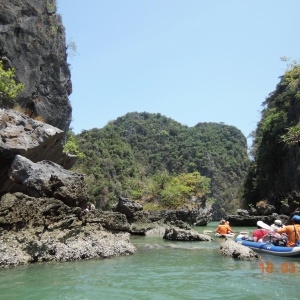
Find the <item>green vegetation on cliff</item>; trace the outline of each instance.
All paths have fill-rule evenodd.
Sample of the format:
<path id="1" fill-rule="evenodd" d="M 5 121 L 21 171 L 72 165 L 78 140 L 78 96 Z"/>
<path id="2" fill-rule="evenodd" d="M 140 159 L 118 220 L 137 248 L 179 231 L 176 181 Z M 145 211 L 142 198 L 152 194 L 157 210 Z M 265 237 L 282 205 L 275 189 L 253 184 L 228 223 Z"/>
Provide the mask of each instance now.
<path id="1" fill-rule="evenodd" d="M 238 193 L 248 167 L 248 162 L 246 139 L 240 131 L 235 127 L 217 123 L 200 123 L 190 128 L 160 114 L 140 113 L 133 112 L 112 121 L 103 128 L 84 131 L 76 137 L 80 152 L 84 153 L 85 157 L 76 163 L 74 170 L 85 173 L 89 187 L 91 200 L 96 200 L 103 208 L 107 208 L 117 201 L 119 195 L 135 199 L 145 203 L 150 207 L 176 207 L 187 204 L 189 199 L 193 196 L 200 198 L 215 199 L 215 204 L 221 214 L 236 208 L 240 205 Z"/>
<path id="2" fill-rule="evenodd" d="M 12 108 L 15 103 L 15 100 L 18 94 L 22 92 L 24 89 L 24 85 L 21 83 L 17 83 L 15 80 L 15 71 L 13 68 L 6 70 L 3 67 L 3 63 L 0 59 L 0 107 Z"/>
<path id="3" fill-rule="evenodd" d="M 286 197 L 291 193 L 299 190 L 300 177 L 299 162 L 300 164 L 299 148 L 297 144 L 299 139 L 300 117 L 300 66 L 297 64 L 292 64 L 281 78 L 274 92 L 272 92 L 263 104 L 264 108 L 262 112 L 262 116 L 256 130 L 253 134 L 254 140 L 251 152 L 253 159 L 250 166 L 245 187 L 245 199 L 247 204 L 254 204 L 261 200 L 266 200 L 280 208 L 281 203 L 285 201 Z"/>

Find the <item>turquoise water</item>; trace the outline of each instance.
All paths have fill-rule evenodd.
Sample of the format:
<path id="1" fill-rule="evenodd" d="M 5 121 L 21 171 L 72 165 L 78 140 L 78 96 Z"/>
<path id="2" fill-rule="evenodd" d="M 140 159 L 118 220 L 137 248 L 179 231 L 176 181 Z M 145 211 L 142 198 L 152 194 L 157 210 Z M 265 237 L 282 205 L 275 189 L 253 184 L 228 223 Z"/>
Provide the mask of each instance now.
<path id="1" fill-rule="evenodd" d="M 162 237 L 131 237 L 132 242 L 138 249 L 137 253 L 131 256 L 108 259 L 81 261 L 75 262 L 38 264 L 0 270 L 0 299 L 132 299 L 290 299 L 299 299 L 298 287 L 300 276 L 300 259 L 283 258 L 265 255 L 258 261 L 238 261 L 228 257 L 222 257 L 219 249 L 222 239 L 216 239 L 212 242 L 172 242 L 163 240 Z M 208 227 L 195 227 L 200 232 L 204 230 L 215 230 L 217 223 L 212 222 Z M 267 263 L 273 265 L 273 273 L 266 272 Z M 233 228 L 237 231 L 251 231 L 255 228 Z M 296 273 L 290 273 L 292 263 L 296 267 Z M 264 264 L 264 272 L 261 265 Z"/>

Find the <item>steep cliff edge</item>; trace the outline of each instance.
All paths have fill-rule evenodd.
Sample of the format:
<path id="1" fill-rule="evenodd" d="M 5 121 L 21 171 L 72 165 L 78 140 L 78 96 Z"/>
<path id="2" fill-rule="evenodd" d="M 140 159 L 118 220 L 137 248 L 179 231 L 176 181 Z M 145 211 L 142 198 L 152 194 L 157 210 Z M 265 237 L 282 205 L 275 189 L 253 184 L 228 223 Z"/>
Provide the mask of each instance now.
<path id="1" fill-rule="evenodd" d="M 70 71 L 67 62 L 65 32 L 60 15 L 56 13 L 56 0 L 2 0 L 0 4 L 0 58 L 3 62 L 5 68 L 15 68 L 16 78 L 19 82 L 25 83 L 25 91 L 18 97 L 17 102 L 24 110 L 29 109 L 33 115 L 38 115 L 42 117 L 45 122 L 66 132 L 68 130 L 71 120 L 72 109 L 68 97 L 72 91 L 72 87 L 70 77 Z"/>
<path id="2" fill-rule="evenodd" d="M 267 203 L 274 205 L 279 213 L 289 214 L 300 210 L 300 164 L 299 139 L 295 139 L 292 143 L 285 144 L 283 137 L 287 133 L 289 128 L 300 127 L 300 65 L 296 64 L 288 68 L 284 75 L 280 77 L 280 81 L 274 90 L 263 103 L 264 109 L 263 108 L 261 119 L 254 134 L 254 140 L 251 151 L 253 158 L 251 162 L 246 181 L 244 193 L 246 204 L 263 206 Z M 294 130 L 294 135 L 298 135 L 297 130 Z"/>

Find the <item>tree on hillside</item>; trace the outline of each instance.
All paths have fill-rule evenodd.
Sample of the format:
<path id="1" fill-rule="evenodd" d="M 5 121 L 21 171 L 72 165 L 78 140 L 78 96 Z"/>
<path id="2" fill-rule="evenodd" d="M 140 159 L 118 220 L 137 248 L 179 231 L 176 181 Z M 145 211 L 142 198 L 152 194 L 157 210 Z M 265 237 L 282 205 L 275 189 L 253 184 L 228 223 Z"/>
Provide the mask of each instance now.
<path id="1" fill-rule="evenodd" d="M 0 105 L 1 107 L 10 108 L 15 104 L 15 100 L 18 95 L 24 90 L 24 84 L 20 83 L 18 84 L 15 80 L 15 71 L 13 68 L 6 70 L 5 71 L 3 67 L 3 63 L 0 59 Z"/>
<path id="2" fill-rule="evenodd" d="M 282 203 L 291 192 L 299 190 L 300 174 L 299 169 L 300 159 L 299 148 L 294 144 L 298 143 L 300 135 L 300 69 L 299 63 L 294 62 L 289 64 L 287 70 L 276 87 L 275 91 L 270 94 L 263 104 L 264 108 L 262 112 L 261 119 L 254 134 L 254 141 L 252 147 L 251 153 L 253 157 L 248 173 L 245 188 L 244 197 L 247 204 L 254 204 L 261 200 L 267 200 L 279 209 Z"/>
<path id="3" fill-rule="evenodd" d="M 143 113 L 133 112 L 108 123 L 104 128 L 84 131 L 76 137 L 80 151 L 86 155 L 82 161 L 76 163 L 74 170 L 87 174 L 90 198 L 105 204 L 106 208 L 114 204 L 120 195 L 143 201 L 155 201 L 166 206 L 170 204 L 176 206 L 190 197 L 186 191 L 191 188 L 181 182 L 188 180 L 195 172 L 210 180 L 208 184 L 210 191 L 206 196 L 215 199 L 226 212 L 233 211 L 239 207 L 238 191 L 244 180 L 249 163 L 246 139 L 238 128 L 218 123 L 200 123 L 190 128 L 160 114 Z M 172 204 L 171 194 L 178 196 L 176 201 Z"/>

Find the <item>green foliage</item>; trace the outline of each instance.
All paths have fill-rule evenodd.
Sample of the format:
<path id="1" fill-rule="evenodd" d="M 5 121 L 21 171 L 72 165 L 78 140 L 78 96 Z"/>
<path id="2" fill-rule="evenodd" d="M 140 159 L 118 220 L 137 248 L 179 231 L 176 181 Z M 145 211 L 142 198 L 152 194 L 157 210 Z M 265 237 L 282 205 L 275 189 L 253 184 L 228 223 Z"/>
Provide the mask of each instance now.
<path id="1" fill-rule="evenodd" d="M 201 197 L 202 193 L 207 198 L 215 198 L 226 211 L 237 209 L 231 202 L 234 198 L 237 205 L 236 196 L 237 192 L 245 177 L 249 162 L 247 151 L 246 139 L 239 130 L 234 127 L 216 123 L 199 123 L 194 127 L 190 128 L 160 114 L 140 113 L 130 113 L 111 122 L 101 129 L 95 129 L 84 131 L 76 137 L 80 151 L 85 154 L 85 158 L 75 164 L 74 170 L 85 173 L 90 189 L 90 199 L 101 203 L 103 208 L 109 208 L 117 201 L 119 195 L 138 200 L 150 207 L 177 206 L 182 204 L 192 196 Z"/>
<path id="2" fill-rule="evenodd" d="M 268 114 L 265 114 L 264 120 L 261 123 L 262 131 L 271 133 L 275 133 L 277 136 L 278 131 L 282 129 L 286 123 L 287 120 L 286 119 L 287 117 L 285 112 L 279 110 L 279 111 L 275 108 L 271 108 L 268 110 Z"/>
<path id="3" fill-rule="evenodd" d="M 283 142 L 287 144 L 289 144 L 298 143 L 298 142 L 300 139 L 300 123 L 299 123 L 295 126 L 293 126 L 287 129 L 287 133 L 281 136 Z"/>
<path id="4" fill-rule="evenodd" d="M 80 151 L 77 143 L 76 138 L 73 132 L 71 131 L 70 130 L 67 134 L 67 140 L 65 145 L 64 146 L 64 151 L 69 154 L 78 156 L 79 159 L 83 159 L 85 156 L 85 154 L 81 152 Z"/>
<path id="5" fill-rule="evenodd" d="M 146 201 L 148 203 L 159 203 L 159 207 L 164 208 L 175 208 L 189 205 L 192 197 L 196 197 L 201 199 L 210 193 L 210 179 L 204 176 L 201 176 L 199 172 L 187 173 L 183 173 L 177 176 L 168 175 L 165 171 L 163 173 L 152 176 L 142 181 L 138 180 L 132 187 L 131 196 L 133 199 L 138 200 L 143 203 Z"/>
<path id="6" fill-rule="evenodd" d="M 74 170 L 86 174 L 89 187 L 89 194 L 91 201 L 97 201 L 103 209 L 109 209 L 118 199 L 118 195 L 131 196 L 131 189 L 134 188 L 134 179 L 138 177 L 138 170 L 139 166 L 134 157 L 131 147 L 120 139 L 119 135 L 108 126 L 102 129 L 93 129 L 89 131 L 84 131 L 80 134 L 76 136 L 76 138 L 80 151 L 84 153 L 85 157 L 81 160 L 76 162 Z"/>
<path id="7" fill-rule="evenodd" d="M 299 152 L 295 145 L 298 141 L 300 137 L 300 124 L 299 120 L 300 110 L 300 67 L 297 61 L 293 61 L 288 67 L 286 72 L 281 78 L 274 92 L 272 92 L 263 104 L 265 107 L 262 113 L 261 119 L 253 136 L 254 140 L 251 151 L 253 158 L 247 176 L 244 193 L 244 197 L 247 204 L 255 204 L 260 199 L 265 199 L 274 205 L 279 208 L 282 199 L 286 198 L 292 191 L 299 189 L 300 175 L 298 166 L 300 162 Z M 287 62 L 290 59 L 282 59 Z"/>
<path id="8" fill-rule="evenodd" d="M 10 108 L 14 106 L 16 97 L 24 90 L 24 84 L 21 83 L 17 84 L 14 78 L 15 78 L 15 72 L 13 68 L 12 69 L 8 69 L 7 71 L 3 69 L 3 63 L 0 59 L 0 106 L 3 107 Z"/>
<path id="9" fill-rule="evenodd" d="M 46 6 L 48 13 L 52 13 L 56 12 L 56 6 L 57 8 L 56 1 L 57 0 L 47 0 L 46 2 Z"/>
<path id="10" fill-rule="evenodd" d="M 181 174 L 175 177 L 172 177 L 165 187 L 160 191 L 162 204 L 166 207 L 176 208 L 182 206 L 187 205 L 192 196 L 195 196 L 200 198 L 211 192 L 210 191 L 210 179 L 205 177 L 206 176 L 201 176 L 199 172 L 194 172 L 187 174 Z"/>

